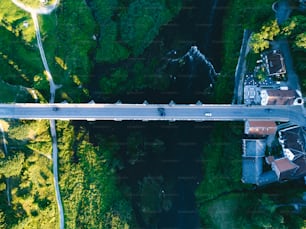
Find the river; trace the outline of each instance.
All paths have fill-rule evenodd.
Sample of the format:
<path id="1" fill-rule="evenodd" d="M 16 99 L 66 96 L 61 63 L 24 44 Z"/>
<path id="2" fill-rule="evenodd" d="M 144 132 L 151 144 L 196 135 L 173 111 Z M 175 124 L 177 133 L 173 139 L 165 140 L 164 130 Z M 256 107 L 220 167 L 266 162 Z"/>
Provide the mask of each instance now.
<path id="1" fill-rule="evenodd" d="M 206 143 L 212 128 L 211 123 L 204 123 L 178 122 L 174 123 L 156 122 L 143 123 L 139 122 L 96 122 L 91 127 L 90 133 L 100 133 L 104 135 L 117 135 L 122 141 L 122 145 L 126 144 L 126 139 L 132 134 L 136 132 L 143 136 L 143 145 L 147 142 L 151 143 L 157 138 L 165 144 L 161 153 L 146 152 L 135 165 L 126 164 L 121 171 L 120 176 L 125 177 L 124 181 L 135 194 L 132 199 L 137 221 L 141 228 L 177 228 L 186 229 L 201 228 L 200 221 L 196 205 L 195 190 L 202 177 L 202 165 L 201 158 L 203 147 Z M 163 26 L 157 39 L 163 38 L 165 50 L 178 50 L 173 59 L 184 55 L 194 44 L 200 50 L 213 65 L 218 73 L 221 67 L 222 47 L 222 21 L 225 9 L 226 0 L 194 0 L 184 7 L 176 18 L 168 24 L 176 26 Z M 105 101 L 97 96 L 94 101 L 101 102 L 113 102 L 118 99 L 124 102 L 141 103 L 145 100 L 154 103 L 167 103 L 172 100 L 178 103 L 194 103 L 199 100 L 206 103 L 211 101 L 210 92 L 204 93 L 212 82 L 209 78 L 209 68 L 196 60 L 191 60 L 182 67 L 173 66 L 167 69 L 172 76 L 175 72 L 176 79 L 170 86 L 169 91 L 153 92 L 148 90 L 134 94 L 125 95 L 124 98 L 114 98 L 109 101 Z M 163 180 L 160 185 L 162 194 L 157 194 L 169 199 L 171 203 L 171 209 L 162 209 L 154 213 L 153 224 L 146 223 L 141 212 L 143 206 L 139 206 L 139 185 L 144 177 L 162 177 Z M 102 73 L 96 69 L 97 75 Z"/>

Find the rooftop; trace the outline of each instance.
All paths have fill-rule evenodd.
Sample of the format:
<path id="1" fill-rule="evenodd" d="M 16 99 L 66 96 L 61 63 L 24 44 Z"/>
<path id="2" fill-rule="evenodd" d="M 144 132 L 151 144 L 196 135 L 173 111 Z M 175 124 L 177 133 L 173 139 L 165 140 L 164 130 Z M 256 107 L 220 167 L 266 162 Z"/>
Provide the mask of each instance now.
<path id="1" fill-rule="evenodd" d="M 261 91 L 261 96 L 262 100 L 261 101 L 261 105 L 290 105 L 294 104 L 296 100 L 299 96 L 295 90 L 286 90 L 268 89 L 264 89 L 262 90 Z"/>
<path id="2" fill-rule="evenodd" d="M 272 164 L 272 169 L 277 175 L 279 180 L 292 178 L 292 176 L 299 167 L 299 166 L 292 162 L 286 157 L 282 157 L 284 158 L 277 159 L 273 161 L 272 160 L 271 166 Z"/>
<path id="3" fill-rule="evenodd" d="M 261 157 L 244 157 L 243 155 L 242 162 L 242 179 L 241 179 L 243 183 L 256 184 L 259 178 L 259 177 L 262 173 L 263 167 L 263 158 Z"/>
<path id="4" fill-rule="evenodd" d="M 293 126 L 279 131 L 279 141 L 282 146 L 283 150 L 285 154 L 292 154 L 292 156 L 291 160 L 293 160 L 302 155 L 306 155 L 305 147 L 306 147 L 305 133 L 302 127 L 297 126 Z M 287 155 L 289 158 L 290 160 L 290 155 Z"/>
<path id="5" fill-rule="evenodd" d="M 294 161 L 295 164 L 299 166 L 299 167 L 296 172 L 295 175 L 296 178 L 298 178 L 306 176 L 306 156 L 304 155 L 300 157 Z"/>
<path id="6" fill-rule="evenodd" d="M 264 157 L 265 153 L 266 145 L 266 140 L 264 139 L 243 139 L 243 156 L 246 157 Z"/>
<path id="7" fill-rule="evenodd" d="M 268 135 L 274 135 L 277 129 L 276 125 L 274 121 L 258 121 L 250 120 L 245 122 L 245 134 L 252 135 L 259 135 L 263 136 Z"/>
<path id="8" fill-rule="evenodd" d="M 269 75 L 272 76 L 278 76 L 282 75 L 286 73 L 286 69 L 283 56 L 282 55 L 279 50 L 274 50 L 270 52 L 264 55 L 263 54 L 263 59 L 266 65 L 267 70 Z"/>
<path id="9" fill-rule="evenodd" d="M 278 181 L 278 178 L 276 174 L 272 169 L 271 171 L 265 172 L 263 173 L 259 176 L 256 184 L 260 186 L 263 185 L 270 184 Z"/>

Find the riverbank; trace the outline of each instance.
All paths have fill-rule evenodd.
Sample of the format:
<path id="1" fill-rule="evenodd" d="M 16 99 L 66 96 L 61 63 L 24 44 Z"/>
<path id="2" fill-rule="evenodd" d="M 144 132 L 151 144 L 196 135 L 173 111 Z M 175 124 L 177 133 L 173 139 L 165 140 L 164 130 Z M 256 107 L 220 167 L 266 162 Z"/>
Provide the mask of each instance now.
<path id="1" fill-rule="evenodd" d="M 241 139 L 243 135 L 243 123 L 219 124 L 215 125 L 209 145 L 205 147 L 202 157 L 206 159 L 203 163 L 204 172 L 203 180 L 200 184 L 197 190 L 197 201 L 202 222 L 205 227 L 212 228 L 243 228 L 248 228 L 263 227 L 268 224 L 271 228 L 282 228 L 286 226 L 290 228 L 300 228 L 303 224 L 304 219 L 303 214 L 292 214 L 292 210 L 287 212 L 276 210 L 276 206 L 280 203 L 290 203 L 290 200 L 299 196 L 304 187 L 303 183 L 296 183 L 293 189 L 288 188 L 294 184 L 282 184 L 281 193 L 279 192 L 280 185 L 264 187 L 258 190 L 251 186 L 242 184 L 241 180 Z M 242 7 L 245 3 L 240 0 L 232 0 L 229 5 L 224 22 L 224 29 L 223 33 L 224 41 L 224 54 L 221 73 L 216 84 L 215 98 L 218 103 L 230 103 L 233 96 L 235 81 L 234 77 L 241 46 L 243 35 L 243 29 L 249 29 L 255 31 L 259 29 L 264 22 L 274 17 L 274 13 L 271 9 L 272 1 L 248 1 L 248 7 Z"/>
<path id="2" fill-rule="evenodd" d="M 215 89 L 214 97 L 217 103 L 231 103 L 233 96 L 233 90 L 235 83 L 234 77 L 240 51 L 240 49 L 243 37 L 243 33 L 244 29 L 256 30 L 260 26 L 260 22 L 263 22 L 269 18 L 273 18 L 271 7 L 273 0 L 263 0 L 257 1 L 253 0 L 248 2 L 248 7 L 242 7 L 246 3 L 242 0 L 232 0 L 228 3 L 228 7 L 225 13 L 225 20 L 223 20 L 223 30 L 222 37 L 223 53 L 221 74 L 217 83 Z"/>

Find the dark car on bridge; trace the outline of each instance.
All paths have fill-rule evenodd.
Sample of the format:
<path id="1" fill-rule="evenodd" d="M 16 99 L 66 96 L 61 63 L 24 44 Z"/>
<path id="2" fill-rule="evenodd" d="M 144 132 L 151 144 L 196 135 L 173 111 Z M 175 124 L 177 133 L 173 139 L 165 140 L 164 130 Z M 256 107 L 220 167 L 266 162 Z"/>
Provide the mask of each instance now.
<path id="1" fill-rule="evenodd" d="M 160 116 L 165 116 L 166 115 L 165 110 L 164 108 L 160 107 L 157 109 Z"/>

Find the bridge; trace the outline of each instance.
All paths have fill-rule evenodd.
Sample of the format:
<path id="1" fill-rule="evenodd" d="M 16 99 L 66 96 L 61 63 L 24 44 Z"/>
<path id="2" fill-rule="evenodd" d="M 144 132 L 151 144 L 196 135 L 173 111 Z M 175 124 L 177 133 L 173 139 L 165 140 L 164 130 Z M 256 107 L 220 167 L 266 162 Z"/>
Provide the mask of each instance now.
<path id="1" fill-rule="evenodd" d="M 300 126 L 306 126 L 306 114 L 303 106 L 286 106 L 282 105 L 260 106 L 230 105 L 220 105 L 194 104 L 188 105 L 166 104 L 98 104 L 93 103 L 83 104 L 76 104 L 60 103 L 50 104 L 24 103 L 18 103 L 14 104 L 0 104 L 0 118 L 35 120 L 43 119 L 56 120 L 84 120 L 91 121 L 102 120 L 123 121 L 127 120 L 156 121 L 232 121 L 259 120 L 268 120 L 285 122 L 290 121 Z"/>

